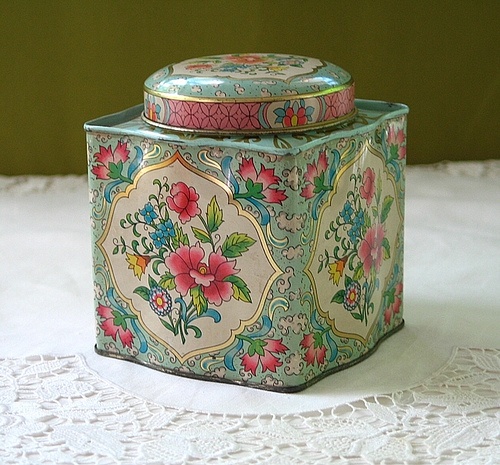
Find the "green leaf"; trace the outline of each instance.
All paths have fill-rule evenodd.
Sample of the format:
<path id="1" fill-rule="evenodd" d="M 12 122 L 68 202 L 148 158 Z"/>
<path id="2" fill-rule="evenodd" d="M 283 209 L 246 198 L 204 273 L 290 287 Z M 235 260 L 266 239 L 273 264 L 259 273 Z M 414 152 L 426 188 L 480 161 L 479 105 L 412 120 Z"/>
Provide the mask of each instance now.
<path id="1" fill-rule="evenodd" d="M 259 339 L 255 339 L 250 345 L 248 351 L 248 355 L 251 357 L 257 353 L 260 356 L 265 356 L 264 347 L 268 344 L 262 340 Z"/>
<path id="2" fill-rule="evenodd" d="M 222 246 L 222 254 L 227 258 L 233 258 L 241 256 L 245 252 L 256 242 L 253 238 L 244 233 L 238 233 L 236 232 L 227 237 Z"/>
<path id="3" fill-rule="evenodd" d="M 358 281 L 362 278 L 364 272 L 363 268 L 363 264 L 360 262 L 356 268 L 353 275 L 353 280 Z"/>
<path id="4" fill-rule="evenodd" d="M 176 249 L 180 247 L 180 245 L 189 245 L 189 238 L 183 231 L 181 227 L 180 228 L 176 222 L 174 225 L 174 230 L 175 234 L 172 238 L 172 245 L 174 249 Z"/>
<path id="5" fill-rule="evenodd" d="M 196 309 L 198 316 L 206 312 L 208 308 L 208 304 L 207 300 L 202 291 L 200 285 L 190 289 L 190 296 L 191 294 L 193 304 Z"/>
<path id="6" fill-rule="evenodd" d="M 358 320 L 363 320 L 363 318 L 362 314 L 358 313 L 351 313 L 352 317 Z"/>
<path id="7" fill-rule="evenodd" d="M 346 289 L 348 285 L 352 283 L 353 279 L 351 278 L 346 274 L 345 277 L 344 281 L 345 285 Z"/>
<path id="8" fill-rule="evenodd" d="M 197 239 L 203 243 L 211 243 L 212 241 L 211 236 L 205 231 L 199 228 L 193 227 L 191 227 L 192 230 L 194 235 Z"/>
<path id="9" fill-rule="evenodd" d="M 207 221 L 208 231 L 212 233 L 218 230 L 223 222 L 223 213 L 220 207 L 217 202 L 216 196 L 213 196 L 210 202 L 207 207 Z"/>
<path id="10" fill-rule="evenodd" d="M 143 286 L 139 286 L 141 287 L 137 287 L 133 292 L 138 295 L 142 298 L 147 301 L 149 301 L 149 296 L 150 290 L 147 288 Z"/>
<path id="11" fill-rule="evenodd" d="M 108 175 L 110 179 L 120 179 L 121 173 L 123 167 L 123 163 L 124 162 L 120 161 L 117 163 L 109 163 L 108 166 L 109 171 Z"/>
<path id="12" fill-rule="evenodd" d="M 313 337 L 314 339 L 314 348 L 316 349 L 320 348 L 323 344 L 323 337 L 322 333 L 318 331 L 319 332 L 315 332 Z"/>
<path id="13" fill-rule="evenodd" d="M 395 288 L 393 288 L 383 294 L 383 296 L 387 298 L 387 302 L 389 306 L 395 302 Z"/>
<path id="14" fill-rule="evenodd" d="M 150 276 L 148 276 L 148 282 L 150 289 L 155 288 L 153 287 L 158 287 L 158 284 L 154 278 Z"/>
<path id="15" fill-rule="evenodd" d="M 124 317 L 122 313 L 116 310 L 111 311 L 114 318 L 113 319 L 113 324 L 116 326 L 121 326 L 123 330 L 126 330 L 127 328 L 126 322 Z"/>
<path id="16" fill-rule="evenodd" d="M 265 196 L 262 193 L 263 188 L 263 184 L 261 183 L 255 183 L 249 178 L 248 178 L 245 185 L 247 190 L 247 195 L 248 197 L 252 197 L 256 199 L 264 199 Z"/>
<path id="17" fill-rule="evenodd" d="M 162 319 L 160 319 L 161 323 L 170 331 L 176 335 L 177 335 L 178 331 L 176 331 L 172 325 L 166 321 Z"/>
<path id="18" fill-rule="evenodd" d="M 398 159 L 399 155 L 399 149 L 398 145 L 394 144 L 390 146 L 389 150 L 390 154 L 389 161 L 395 160 Z"/>
<path id="19" fill-rule="evenodd" d="M 339 290 L 333 297 L 331 300 L 331 303 L 337 303 L 341 304 L 344 302 L 345 294 L 345 290 Z"/>
<path id="20" fill-rule="evenodd" d="M 394 198 L 393 197 L 389 195 L 385 197 L 382 205 L 381 220 L 382 224 L 386 220 L 390 211 L 390 209 L 394 200 Z"/>
<path id="21" fill-rule="evenodd" d="M 191 325 L 190 325 L 185 329 L 189 330 L 189 329 L 193 330 L 195 338 L 201 338 L 202 336 L 202 332 L 198 327 Z"/>
<path id="22" fill-rule="evenodd" d="M 162 288 L 164 288 L 168 290 L 173 290 L 175 287 L 175 283 L 174 278 L 175 278 L 170 272 L 166 272 L 160 279 L 159 284 Z"/>
<path id="23" fill-rule="evenodd" d="M 366 228 L 370 228 L 371 226 L 371 220 L 370 216 L 369 216 L 367 211 L 365 209 L 364 216 L 364 225 Z M 378 215 L 374 215 L 375 217 Z"/>
<path id="24" fill-rule="evenodd" d="M 325 190 L 324 180 L 325 176 L 325 173 L 323 172 L 320 174 L 321 175 L 314 178 L 314 182 L 313 182 L 315 187 L 314 188 L 313 193 L 317 194 Z"/>
<path id="25" fill-rule="evenodd" d="M 250 290 L 248 288 L 247 284 L 239 277 L 235 275 L 230 275 L 223 280 L 232 283 L 233 289 L 233 297 L 238 300 L 245 302 L 250 303 L 252 302 L 250 294 Z"/>
<path id="26" fill-rule="evenodd" d="M 383 254 L 383 259 L 386 260 L 390 258 L 390 244 L 388 238 L 385 237 L 382 242 Z"/>

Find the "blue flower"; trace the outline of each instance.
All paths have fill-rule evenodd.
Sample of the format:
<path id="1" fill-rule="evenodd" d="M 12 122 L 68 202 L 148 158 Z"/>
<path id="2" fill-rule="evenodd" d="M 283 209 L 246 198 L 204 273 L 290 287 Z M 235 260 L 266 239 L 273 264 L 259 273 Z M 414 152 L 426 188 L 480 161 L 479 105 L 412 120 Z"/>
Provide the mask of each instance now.
<path id="1" fill-rule="evenodd" d="M 354 212 L 352 204 L 350 202 L 346 202 L 340 215 L 343 219 L 345 223 L 350 223 L 351 221 L 352 216 Z"/>
<path id="2" fill-rule="evenodd" d="M 363 210 L 360 210 L 356 215 L 352 224 L 358 228 L 361 228 L 364 224 L 364 214 Z"/>
<path id="3" fill-rule="evenodd" d="M 149 224 L 153 223 L 154 220 L 158 218 L 157 214 L 154 210 L 154 208 L 150 202 L 148 202 L 144 207 L 144 208 L 140 210 L 140 213 L 143 217 L 146 223 Z"/>
<path id="4" fill-rule="evenodd" d="M 361 229 L 364 225 L 364 214 L 363 210 L 360 210 L 356 215 L 353 220 L 351 229 L 349 230 L 348 234 L 352 242 L 355 243 L 360 237 Z"/>
<path id="5" fill-rule="evenodd" d="M 161 222 L 154 231 L 149 234 L 156 248 L 160 248 L 163 246 L 167 245 L 167 238 L 175 236 L 175 232 L 174 227 L 172 221 L 170 219 Z"/>

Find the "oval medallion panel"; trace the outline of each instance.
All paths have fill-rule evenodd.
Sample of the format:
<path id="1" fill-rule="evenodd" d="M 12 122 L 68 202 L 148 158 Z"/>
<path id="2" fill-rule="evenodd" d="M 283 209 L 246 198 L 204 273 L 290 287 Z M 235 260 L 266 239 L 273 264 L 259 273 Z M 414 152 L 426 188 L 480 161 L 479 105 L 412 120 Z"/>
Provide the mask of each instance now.
<path id="1" fill-rule="evenodd" d="M 388 281 L 393 271 L 395 251 L 398 247 L 399 233 L 402 229 L 403 219 L 393 178 L 386 169 L 382 154 L 365 142 L 351 164 L 347 165 L 337 177 L 334 188 L 318 214 L 319 225 L 311 258 L 305 269 L 313 284 L 313 290 L 320 313 L 327 319 L 338 336 L 353 338 L 366 343 L 380 314 L 381 306 Z"/>

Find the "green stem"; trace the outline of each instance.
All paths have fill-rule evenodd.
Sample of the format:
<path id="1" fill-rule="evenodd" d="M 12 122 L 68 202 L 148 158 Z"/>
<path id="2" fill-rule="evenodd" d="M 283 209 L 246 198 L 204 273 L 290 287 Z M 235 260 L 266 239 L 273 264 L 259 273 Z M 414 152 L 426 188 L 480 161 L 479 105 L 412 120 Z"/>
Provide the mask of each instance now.
<path id="1" fill-rule="evenodd" d="M 208 225 L 204 218 L 199 213 L 198 217 L 202 223 L 206 231 L 210 238 L 210 243 L 212 246 L 214 253 L 215 251 L 215 244 L 211 233 L 208 227 Z"/>
<path id="2" fill-rule="evenodd" d="M 233 194 L 233 198 L 238 199 L 242 199 L 251 198 L 252 196 L 252 194 L 248 192 L 244 192 L 246 193 L 237 193 Z"/>
<path id="3" fill-rule="evenodd" d="M 121 174 L 117 177 L 124 182 L 126 182 L 130 184 L 134 183 L 132 179 L 128 177 L 123 175 L 120 173 Z"/>
<path id="4" fill-rule="evenodd" d="M 235 337 L 241 340 L 245 341 L 251 344 L 254 342 L 250 337 L 240 334 Z"/>

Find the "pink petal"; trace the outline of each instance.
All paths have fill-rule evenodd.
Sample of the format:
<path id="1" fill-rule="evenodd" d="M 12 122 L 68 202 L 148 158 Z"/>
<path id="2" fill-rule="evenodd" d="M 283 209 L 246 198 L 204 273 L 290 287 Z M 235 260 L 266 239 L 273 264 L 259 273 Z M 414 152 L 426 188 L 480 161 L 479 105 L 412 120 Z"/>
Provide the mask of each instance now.
<path id="1" fill-rule="evenodd" d="M 328 159 L 326 155 L 326 151 L 321 151 L 319 156 L 318 161 L 317 168 L 319 172 L 325 172 L 328 168 Z"/>
<path id="2" fill-rule="evenodd" d="M 267 188 L 261 193 L 264 195 L 264 199 L 268 202 L 271 203 L 275 203 L 282 204 L 282 203 L 287 197 L 284 190 L 275 189 Z"/>
<path id="3" fill-rule="evenodd" d="M 125 162 L 129 157 L 128 158 L 129 151 L 127 148 L 127 144 L 119 141 L 115 150 L 113 154 L 114 156 L 114 160 L 116 161 L 120 161 Z"/>
<path id="4" fill-rule="evenodd" d="M 240 167 L 237 171 L 240 174 L 243 179 L 250 179 L 255 182 L 257 178 L 257 175 L 255 167 L 253 161 L 253 159 L 249 159 L 243 158 L 241 162 Z"/>
<path id="5" fill-rule="evenodd" d="M 236 262 L 235 260 L 229 261 L 224 257 L 223 257 L 219 248 L 216 253 L 212 252 L 209 257 L 209 268 L 210 272 L 214 274 L 217 281 L 222 281 L 229 276 L 236 274 L 239 270 L 235 269 Z"/>
<path id="6" fill-rule="evenodd" d="M 307 165 L 307 170 L 305 174 L 304 173 L 304 178 L 307 182 L 314 183 L 314 178 L 318 176 L 318 170 L 315 162 L 312 163 Z"/>
<path id="7" fill-rule="evenodd" d="M 96 310 L 99 315 L 104 318 L 108 319 L 113 317 L 112 310 L 110 307 L 102 306 L 104 305 L 99 304 Z"/>
<path id="8" fill-rule="evenodd" d="M 113 322 L 113 318 L 111 318 L 104 320 L 101 324 L 101 328 L 103 329 L 105 336 L 109 336 L 113 338 L 116 342 L 116 336 L 118 329 L 118 328 Z"/>
<path id="9" fill-rule="evenodd" d="M 191 288 L 196 286 L 195 280 L 191 277 L 189 273 L 183 273 L 181 274 L 177 274 L 174 279 L 176 289 L 181 295 L 185 296 Z"/>
<path id="10" fill-rule="evenodd" d="M 118 334 L 123 346 L 132 347 L 133 337 L 133 335 L 129 329 L 125 330 L 124 330 L 120 327 L 118 330 Z"/>
<path id="11" fill-rule="evenodd" d="M 262 164 L 259 174 L 257 176 L 257 182 L 261 182 L 263 185 L 264 189 L 271 185 L 280 183 L 279 182 L 279 177 L 274 175 L 274 169 L 265 168 Z"/>
<path id="12" fill-rule="evenodd" d="M 272 372 L 276 372 L 276 368 L 282 365 L 282 361 L 281 363 L 278 358 L 273 355 L 267 350 L 265 350 L 265 355 L 260 358 L 260 361 L 262 366 L 262 370 L 263 372 L 268 370 Z"/>
<path id="13" fill-rule="evenodd" d="M 95 158 L 97 162 L 102 164 L 104 165 L 108 165 L 108 163 L 113 161 L 113 154 L 111 150 L 111 146 L 106 147 L 102 146 L 99 147 L 99 152 L 95 154 Z"/>
<path id="14" fill-rule="evenodd" d="M 189 273 L 190 277 L 194 280 L 197 285 L 202 285 L 200 286 L 206 287 L 210 286 L 213 281 L 214 281 L 214 275 L 205 273 L 205 274 L 201 273 L 197 270 L 191 270 Z"/>
<path id="15" fill-rule="evenodd" d="M 241 358 L 242 364 L 243 366 L 245 371 L 249 371 L 254 375 L 256 375 L 256 370 L 258 365 L 259 359 L 259 355 L 255 353 L 253 356 L 248 355 L 250 354 L 246 354 Z"/>
<path id="16" fill-rule="evenodd" d="M 283 344 L 282 343 L 282 339 L 276 340 L 271 339 L 267 339 L 265 340 L 266 344 L 265 349 L 266 350 L 276 353 L 283 353 L 287 351 L 288 347 Z"/>
<path id="17" fill-rule="evenodd" d="M 308 199 L 313 198 L 314 196 L 314 185 L 310 183 L 303 188 L 300 195 L 305 198 Z"/>
<path id="18" fill-rule="evenodd" d="M 100 164 L 94 166 L 91 170 L 93 174 L 95 174 L 97 179 L 102 179 L 104 180 L 109 179 L 109 171 L 108 167 Z"/>
<path id="19" fill-rule="evenodd" d="M 304 335 L 304 336 L 301 342 L 300 341 L 300 346 L 304 348 L 308 348 L 312 346 L 314 343 L 314 337 L 313 333 L 311 333 Z"/>

